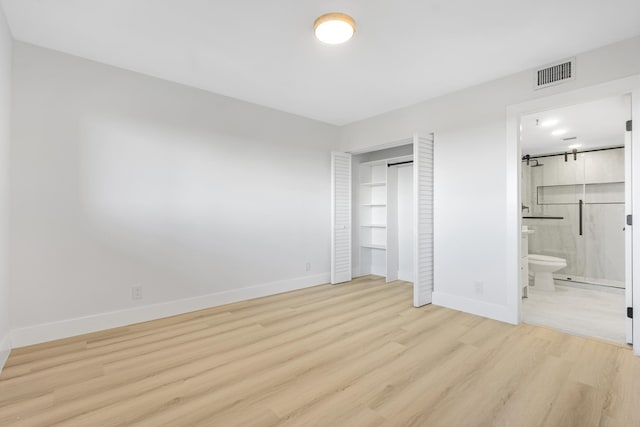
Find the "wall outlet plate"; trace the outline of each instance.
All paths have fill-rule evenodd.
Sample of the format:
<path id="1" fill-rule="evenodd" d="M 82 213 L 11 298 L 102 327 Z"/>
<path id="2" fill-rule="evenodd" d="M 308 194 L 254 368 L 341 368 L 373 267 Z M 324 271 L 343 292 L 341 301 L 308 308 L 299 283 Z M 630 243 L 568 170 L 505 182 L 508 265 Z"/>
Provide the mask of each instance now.
<path id="1" fill-rule="evenodd" d="M 484 284 L 482 281 L 479 281 L 475 282 L 475 292 L 478 294 L 483 294 L 484 290 Z"/>
<path id="2" fill-rule="evenodd" d="M 131 296 L 132 300 L 138 300 L 143 298 L 142 291 L 142 286 L 138 285 L 131 287 Z"/>

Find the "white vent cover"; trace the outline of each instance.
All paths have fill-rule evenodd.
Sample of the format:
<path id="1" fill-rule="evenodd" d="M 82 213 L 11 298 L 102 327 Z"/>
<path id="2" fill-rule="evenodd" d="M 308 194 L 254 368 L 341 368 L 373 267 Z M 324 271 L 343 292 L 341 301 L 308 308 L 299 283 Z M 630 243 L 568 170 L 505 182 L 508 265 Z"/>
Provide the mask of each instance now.
<path id="1" fill-rule="evenodd" d="M 575 79 L 575 58 L 569 59 L 554 63 L 538 69 L 534 71 L 534 89 L 540 89 L 566 82 Z"/>

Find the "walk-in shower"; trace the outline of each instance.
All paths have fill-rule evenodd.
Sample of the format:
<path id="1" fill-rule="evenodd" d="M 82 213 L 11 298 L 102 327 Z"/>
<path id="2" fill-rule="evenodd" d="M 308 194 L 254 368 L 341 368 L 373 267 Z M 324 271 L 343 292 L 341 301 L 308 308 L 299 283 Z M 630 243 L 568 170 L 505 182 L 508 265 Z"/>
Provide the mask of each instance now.
<path id="1" fill-rule="evenodd" d="M 625 272 L 625 189 L 624 147 L 618 146 L 580 152 L 575 150 L 567 153 L 527 156 L 522 158 L 522 202 L 523 224 L 536 231 L 529 236 L 529 253 L 537 253 L 565 259 L 568 265 L 554 274 L 554 279 L 624 288 Z"/>

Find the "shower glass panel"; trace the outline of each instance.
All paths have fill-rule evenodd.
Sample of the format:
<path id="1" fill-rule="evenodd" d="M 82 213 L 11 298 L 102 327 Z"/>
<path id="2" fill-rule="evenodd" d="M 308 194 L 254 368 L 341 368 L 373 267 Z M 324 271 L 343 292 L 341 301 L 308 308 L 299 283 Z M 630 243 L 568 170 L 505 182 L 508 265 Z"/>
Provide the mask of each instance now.
<path id="1" fill-rule="evenodd" d="M 625 217 L 624 148 L 585 153 L 585 199 L 584 222 L 585 226 L 583 239 L 585 248 L 585 264 L 584 282 L 624 288 L 625 272 Z"/>
<path id="2" fill-rule="evenodd" d="M 556 279 L 620 287 L 624 286 L 624 148 L 608 150 L 574 154 L 568 154 L 566 161 L 564 155 L 539 158 L 537 163 L 531 160 L 528 167 L 524 161 L 522 169 L 523 224 L 536 231 L 529 238 L 529 253 L 564 258 L 568 266 L 555 274 Z"/>
<path id="3" fill-rule="evenodd" d="M 536 233 L 530 237 L 535 252 L 545 255 L 566 259 L 567 267 L 555 273 L 570 280 L 584 275 L 584 261 L 585 249 L 580 231 L 580 210 L 584 211 L 584 156 L 579 154 L 575 156 L 571 153 L 565 162 L 564 156 L 557 156 L 544 158 L 544 167 L 531 169 L 534 176 L 538 175 L 536 189 L 536 207 L 542 211 L 542 216 L 562 218 L 563 219 L 538 219 L 535 227 Z"/>

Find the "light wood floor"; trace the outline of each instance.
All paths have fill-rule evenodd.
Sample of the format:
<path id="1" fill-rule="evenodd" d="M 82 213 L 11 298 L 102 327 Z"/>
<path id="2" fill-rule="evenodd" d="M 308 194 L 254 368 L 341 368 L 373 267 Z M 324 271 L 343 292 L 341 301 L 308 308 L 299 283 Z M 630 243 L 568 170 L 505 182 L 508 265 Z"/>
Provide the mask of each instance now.
<path id="1" fill-rule="evenodd" d="M 406 426 L 640 426 L 640 358 L 633 357 L 630 349 L 527 325 L 514 326 L 434 306 L 412 309 L 411 286 L 402 282 L 389 284 L 370 276 L 339 286 L 327 285 L 15 350 L 0 377 L 0 426 L 106 426 L 125 425 L 148 426 L 254 426 L 271 425 L 294 426 Z"/>

